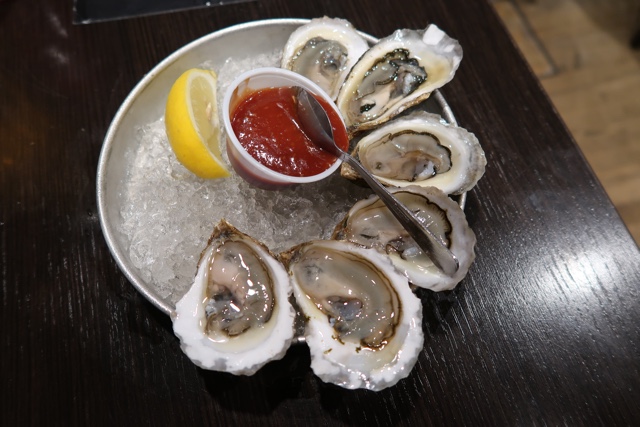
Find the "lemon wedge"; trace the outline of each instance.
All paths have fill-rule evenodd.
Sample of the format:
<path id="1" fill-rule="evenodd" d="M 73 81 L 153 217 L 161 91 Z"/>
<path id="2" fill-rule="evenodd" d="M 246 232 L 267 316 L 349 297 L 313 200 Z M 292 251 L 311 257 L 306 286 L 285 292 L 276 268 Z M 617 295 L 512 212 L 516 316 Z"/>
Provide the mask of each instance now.
<path id="1" fill-rule="evenodd" d="M 179 162 L 198 177 L 207 179 L 218 178 L 229 176 L 229 172 L 225 165 L 220 152 L 220 125 L 218 116 L 216 96 L 217 75 L 213 71 L 193 68 L 186 71 L 176 80 L 170 90 L 166 104 L 165 117 L 166 134 L 173 150 Z"/>

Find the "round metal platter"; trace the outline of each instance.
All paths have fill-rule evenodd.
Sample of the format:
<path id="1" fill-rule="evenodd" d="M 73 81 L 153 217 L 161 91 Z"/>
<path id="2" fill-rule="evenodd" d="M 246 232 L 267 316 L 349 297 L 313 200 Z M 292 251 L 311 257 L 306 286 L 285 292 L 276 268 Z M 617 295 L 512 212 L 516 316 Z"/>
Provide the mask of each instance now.
<path id="1" fill-rule="evenodd" d="M 309 21 L 301 19 L 276 19 L 250 22 L 219 30 L 194 41 L 173 53 L 152 69 L 135 87 L 127 97 L 117 112 L 107 132 L 100 155 L 97 173 L 97 190 L 98 210 L 102 230 L 109 248 L 119 267 L 136 289 L 148 300 L 158 308 L 170 316 L 174 309 L 173 304 L 160 296 L 152 283 L 147 283 L 130 259 L 128 249 L 131 243 L 128 237 L 121 232 L 123 219 L 120 213 L 124 202 L 123 189 L 128 172 L 133 167 L 130 154 L 135 151 L 137 142 L 136 129 L 163 116 L 168 93 L 174 82 L 185 70 L 206 64 L 223 64 L 227 61 L 271 51 L 284 46 L 289 36 L 294 30 Z M 457 124 L 454 115 L 440 92 L 436 91 L 428 101 L 427 110 L 439 114 L 450 123 Z M 366 34 L 362 34 L 371 45 L 378 39 Z M 464 208 L 465 194 L 458 198 L 459 204 Z"/>

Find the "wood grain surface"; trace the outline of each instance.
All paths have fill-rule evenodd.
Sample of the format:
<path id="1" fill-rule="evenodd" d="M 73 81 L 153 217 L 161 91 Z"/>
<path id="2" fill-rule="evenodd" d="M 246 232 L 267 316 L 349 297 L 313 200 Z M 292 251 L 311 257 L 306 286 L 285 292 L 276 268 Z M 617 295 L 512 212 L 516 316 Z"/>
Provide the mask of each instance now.
<path id="1" fill-rule="evenodd" d="M 640 147 L 637 140 L 640 133 L 640 50 L 632 48 L 631 40 L 640 27 L 640 2 L 625 0 L 602 1 L 598 0 L 493 0 L 493 5 L 563 119 L 636 242 L 640 243 Z"/>
<path id="2" fill-rule="evenodd" d="M 293 425 L 631 425 L 640 423 L 640 368 L 639 251 L 568 132 L 487 1 L 329 0 L 310 2 L 268 0 L 74 27 L 70 1 L 6 0 L 0 3 L 0 224 L 1 330 L 1 425 Z M 363 31 L 382 38 L 397 28 L 423 28 L 432 21 L 461 43 L 466 53 L 456 78 L 442 90 L 462 126 L 476 133 L 488 157 L 487 173 L 467 198 L 466 215 L 478 238 L 477 259 L 465 281 L 453 292 L 438 294 L 420 292 L 424 305 L 425 347 L 412 374 L 396 386 L 380 392 L 348 391 L 319 381 L 310 370 L 307 347 L 293 346 L 283 360 L 271 363 L 250 378 L 200 370 L 181 351 L 168 318 L 138 294 L 117 267 L 102 236 L 96 209 L 96 167 L 105 133 L 120 104 L 143 75 L 174 50 L 203 35 L 245 21 L 283 17 L 315 17 L 327 14 L 346 18 Z"/>

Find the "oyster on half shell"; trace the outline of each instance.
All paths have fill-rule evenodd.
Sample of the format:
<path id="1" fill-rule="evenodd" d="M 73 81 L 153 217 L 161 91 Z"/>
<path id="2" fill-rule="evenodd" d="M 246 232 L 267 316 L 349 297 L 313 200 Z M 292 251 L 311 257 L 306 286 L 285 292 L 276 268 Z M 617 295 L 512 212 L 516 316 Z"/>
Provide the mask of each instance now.
<path id="1" fill-rule="evenodd" d="M 380 199 L 376 196 L 357 202 L 350 210 L 345 217 L 336 227 L 333 234 L 334 239 L 344 240 L 375 249 L 388 255 L 396 269 L 404 275 L 414 285 L 436 291 L 453 289 L 466 275 L 475 257 L 474 247 L 476 242 L 475 235 L 468 225 L 464 212 L 454 201 L 441 191 L 433 187 L 408 186 L 389 190 L 412 211 L 421 222 L 428 226 L 429 230 L 444 243 L 459 260 L 459 270 L 451 277 L 446 275 L 435 266 L 425 253 L 421 250 Z"/>
<path id="2" fill-rule="evenodd" d="M 205 369 L 228 372 L 239 375 L 251 375 L 269 361 L 282 358 L 291 344 L 294 334 L 295 312 L 288 299 L 292 292 L 288 275 L 284 267 L 269 251 L 266 247 L 249 236 L 239 231 L 223 219 L 216 227 L 201 257 L 193 285 L 176 305 L 175 313 L 172 317 L 174 331 L 180 340 L 182 349 L 193 362 Z"/>
<path id="3" fill-rule="evenodd" d="M 388 186 L 402 187 L 409 185 L 430 186 L 437 187 L 447 194 L 458 195 L 470 190 L 484 174 L 486 163 L 484 151 L 475 135 L 462 128 L 448 124 L 439 116 L 422 111 L 418 111 L 395 118 L 369 133 L 360 139 L 353 150 L 352 155 L 381 182 Z M 344 163 L 341 167 L 341 175 L 350 179 L 359 179 L 359 176 L 348 164 Z"/>
<path id="4" fill-rule="evenodd" d="M 421 302 L 411 291 L 406 278 L 396 272 L 387 258 L 374 250 L 363 248 L 348 242 L 325 240 L 318 240 L 302 244 L 280 255 L 290 274 L 297 303 L 307 319 L 305 339 L 310 349 L 312 371 L 323 380 L 350 389 L 363 388 L 377 391 L 393 385 L 407 376 L 414 365 L 423 346 L 422 317 Z"/>
<path id="5" fill-rule="evenodd" d="M 318 84 L 334 100 L 337 96 L 338 92 L 348 73 L 357 60 L 369 47 L 365 39 L 361 37 L 350 23 L 344 19 L 323 17 L 313 19 L 308 23 L 295 30 L 290 36 L 284 48 L 280 67 L 288 69 L 303 75 Z"/>
<path id="6" fill-rule="evenodd" d="M 363 54 L 351 70 L 339 92 L 336 103 L 351 134 L 373 128 L 386 121 L 410 107 L 427 99 L 433 91 L 443 86 L 453 78 L 462 58 L 462 49 L 457 41 L 448 36 L 433 23 L 424 30 L 397 30 L 391 35 L 382 39 Z"/>

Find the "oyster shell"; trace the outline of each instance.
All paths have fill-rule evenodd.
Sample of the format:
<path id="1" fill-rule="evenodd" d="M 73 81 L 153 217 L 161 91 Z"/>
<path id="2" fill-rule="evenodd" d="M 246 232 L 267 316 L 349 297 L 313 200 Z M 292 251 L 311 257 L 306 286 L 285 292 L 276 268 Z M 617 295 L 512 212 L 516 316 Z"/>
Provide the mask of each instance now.
<path id="1" fill-rule="evenodd" d="M 433 23 L 424 30 L 397 30 L 391 35 L 382 39 L 363 54 L 351 70 L 340 90 L 337 99 L 337 105 L 351 134 L 375 127 L 408 108 L 428 98 L 432 91 L 441 87 L 452 79 L 462 58 L 462 49 L 457 41 L 448 36 Z"/>
<path id="2" fill-rule="evenodd" d="M 470 190 L 484 174 L 486 163 L 486 158 L 483 150 L 475 135 L 462 128 L 448 124 L 439 116 L 421 111 L 417 111 L 405 116 L 398 117 L 371 132 L 360 139 L 351 154 L 384 185 L 400 187 L 409 185 L 430 186 L 437 187 L 447 194 L 458 195 Z M 359 176 L 348 164 L 344 163 L 341 167 L 341 175 L 350 179 L 359 179 Z"/>
<path id="3" fill-rule="evenodd" d="M 291 287 L 285 267 L 273 256 L 265 246 L 235 228 L 223 219 L 216 227 L 207 247 L 202 253 L 193 285 L 176 305 L 175 313 L 172 317 L 174 331 L 180 340 L 182 350 L 199 366 L 206 369 L 228 372 L 239 375 L 251 375 L 269 361 L 282 358 L 290 345 L 294 335 L 295 312 L 288 299 L 291 294 Z"/>
<path id="4" fill-rule="evenodd" d="M 349 241 L 363 246 L 373 248 L 388 255 L 396 269 L 404 275 L 414 285 L 436 291 L 453 289 L 466 275 L 475 257 L 474 247 L 476 242 L 475 235 L 468 225 L 464 212 L 454 201 L 441 191 L 433 187 L 408 186 L 389 190 L 412 211 L 451 251 L 459 260 L 459 269 L 452 278 L 439 270 L 413 240 L 377 196 L 359 201 L 352 207 L 345 217 L 336 227 L 332 237 L 336 239 Z"/>
<path id="5" fill-rule="evenodd" d="M 406 278 L 396 272 L 387 258 L 372 249 L 362 248 L 348 242 L 317 240 L 297 246 L 281 256 L 291 276 L 296 301 L 307 319 L 305 338 L 311 353 L 311 366 L 315 374 L 323 380 L 349 389 L 362 388 L 373 390 L 380 390 L 393 385 L 407 376 L 414 365 L 423 346 L 422 317 L 421 302 L 411 291 Z"/>
<path id="6" fill-rule="evenodd" d="M 303 75 L 318 84 L 334 100 L 337 96 L 338 92 L 348 73 L 357 60 L 369 47 L 368 43 L 361 37 L 350 23 L 344 19 L 323 17 L 313 19 L 308 23 L 295 30 L 290 36 L 284 48 L 280 67 L 288 69 Z"/>

